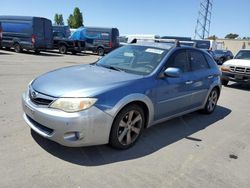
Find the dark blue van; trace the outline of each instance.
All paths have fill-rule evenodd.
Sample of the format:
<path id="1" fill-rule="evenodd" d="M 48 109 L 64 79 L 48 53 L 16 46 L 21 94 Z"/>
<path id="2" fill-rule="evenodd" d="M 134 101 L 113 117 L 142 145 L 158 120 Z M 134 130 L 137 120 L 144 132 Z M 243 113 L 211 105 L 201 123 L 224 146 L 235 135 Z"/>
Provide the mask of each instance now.
<path id="1" fill-rule="evenodd" d="M 2 47 L 3 47 L 7 48 L 5 49 L 14 48 L 15 52 L 22 52 L 23 49 L 36 51 L 34 52 L 38 53 L 44 49 L 49 49 L 53 48 L 53 47 L 52 24 L 50 20 L 45 18 L 38 17 L 16 16 L 0 16 L 0 21 L 2 24 L 3 32 Z"/>
<path id="2" fill-rule="evenodd" d="M 76 30 L 71 36 L 71 38 L 77 40 L 82 39 L 80 40 L 85 40 L 86 44 L 85 49 L 91 51 L 96 52 L 98 55 L 103 56 L 104 54 L 109 52 L 119 47 L 119 38 L 118 40 L 119 34 L 119 30 L 116 28 L 111 28 L 91 27 L 81 27 Z"/>

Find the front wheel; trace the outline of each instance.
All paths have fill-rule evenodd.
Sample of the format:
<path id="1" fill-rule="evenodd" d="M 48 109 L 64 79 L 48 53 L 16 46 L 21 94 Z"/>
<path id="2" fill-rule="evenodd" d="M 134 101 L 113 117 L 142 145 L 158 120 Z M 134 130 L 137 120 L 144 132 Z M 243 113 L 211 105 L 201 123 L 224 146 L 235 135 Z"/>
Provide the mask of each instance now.
<path id="1" fill-rule="evenodd" d="M 207 100 L 205 107 L 202 111 L 206 114 L 210 114 L 215 110 L 219 96 L 219 92 L 218 89 L 214 88 L 210 93 Z"/>
<path id="2" fill-rule="evenodd" d="M 140 106 L 136 105 L 129 105 L 119 112 L 115 119 L 113 124 L 112 127 L 110 135 L 110 140 L 109 142 L 112 147 L 119 149 L 126 149 L 130 147 L 135 144 L 135 143 L 139 138 L 143 130 L 145 123 L 145 117 L 144 112 Z"/>
<path id="3" fill-rule="evenodd" d="M 222 85 L 227 86 L 229 81 L 227 80 L 221 80 Z"/>

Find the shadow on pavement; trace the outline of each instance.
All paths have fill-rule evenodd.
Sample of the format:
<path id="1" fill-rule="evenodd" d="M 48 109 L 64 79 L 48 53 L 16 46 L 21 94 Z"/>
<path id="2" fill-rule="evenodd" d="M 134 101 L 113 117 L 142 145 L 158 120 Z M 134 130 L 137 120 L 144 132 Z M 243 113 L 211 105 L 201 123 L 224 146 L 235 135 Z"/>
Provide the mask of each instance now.
<path id="1" fill-rule="evenodd" d="M 42 137 L 33 131 L 30 132 L 35 141 L 45 150 L 56 157 L 74 164 L 85 166 L 98 166 L 113 163 L 134 159 L 146 156 L 151 154 L 165 147 L 182 139 L 187 139 L 194 142 L 202 142 L 202 140 L 198 138 L 194 138 L 189 136 L 209 126 L 215 126 L 216 122 L 224 118 L 230 114 L 231 110 L 221 106 L 217 106 L 217 107 L 213 114 L 209 115 L 200 114 L 199 112 L 195 112 L 181 117 L 170 120 L 145 130 L 137 143 L 131 148 L 127 150 L 116 150 L 106 145 L 98 146 L 75 148 L 71 148 L 62 146 L 52 141 L 46 139 Z"/>
<path id="2" fill-rule="evenodd" d="M 2 52 L 0 50 L 0 55 L 13 55 L 13 54 Z"/>
<path id="3" fill-rule="evenodd" d="M 228 86 L 225 86 L 233 89 L 238 89 L 243 90 L 250 91 L 250 84 L 244 84 L 238 83 L 234 83 L 230 84 L 230 82 Z"/>

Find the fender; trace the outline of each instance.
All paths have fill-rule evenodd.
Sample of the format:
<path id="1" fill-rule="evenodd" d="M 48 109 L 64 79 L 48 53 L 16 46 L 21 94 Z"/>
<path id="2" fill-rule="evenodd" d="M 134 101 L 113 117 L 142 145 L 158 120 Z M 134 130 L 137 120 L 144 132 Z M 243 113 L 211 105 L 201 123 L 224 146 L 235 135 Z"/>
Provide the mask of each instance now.
<path id="1" fill-rule="evenodd" d="M 136 94 L 131 94 L 123 98 L 111 109 L 106 111 L 108 114 L 115 118 L 116 116 L 120 111 L 120 110 L 128 104 L 132 102 L 138 101 L 142 102 L 147 106 L 149 113 L 148 121 L 147 123 L 147 127 L 151 126 L 154 120 L 154 106 L 150 98 L 143 94 L 139 93 L 134 93 Z"/>

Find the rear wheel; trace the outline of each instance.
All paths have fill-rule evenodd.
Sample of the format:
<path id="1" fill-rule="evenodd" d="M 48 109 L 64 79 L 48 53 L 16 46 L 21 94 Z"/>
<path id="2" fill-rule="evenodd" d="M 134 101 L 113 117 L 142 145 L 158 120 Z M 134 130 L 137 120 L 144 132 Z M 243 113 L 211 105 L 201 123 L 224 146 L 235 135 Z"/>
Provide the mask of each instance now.
<path id="1" fill-rule="evenodd" d="M 205 107 L 203 110 L 204 113 L 209 114 L 210 114 L 215 110 L 219 96 L 219 92 L 218 89 L 214 88 L 210 93 L 207 100 Z"/>
<path id="2" fill-rule="evenodd" d="M 22 52 L 22 48 L 21 48 L 20 44 L 16 43 L 15 45 L 14 43 L 14 51 L 17 53 L 21 53 Z"/>
<path id="3" fill-rule="evenodd" d="M 113 124 L 112 127 L 110 137 L 110 142 L 109 142 L 112 147 L 119 149 L 126 149 L 130 147 L 135 144 L 135 143 L 139 138 L 143 130 L 145 123 L 145 118 L 143 109 L 140 106 L 136 105 L 129 105 L 119 112 L 115 119 Z"/>
<path id="4" fill-rule="evenodd" d="M 229 81 L 227 80 L 221 80 L 222 85 L 227 86 Z"/>
<path id="5" fill-rule="evenodd" d="M 104 49 L 101 47 L 100 46 L 97 50 L 97 54 L 100 56 L 103 56 L 104 54 Z"/>
<path id="6" fill-rule="evenodd" d="M 40 52 L 42 51 L 38 50 L 33 51 L 36 53 L 34 54 L 40 54 Z"/>
<path id="7" fill-rule="evenodd" d="M 65 45 L 61 45 L 59 48 L 59 52 L 62 54 L 66 54 L 67 52 L 67 47 Z"/>

